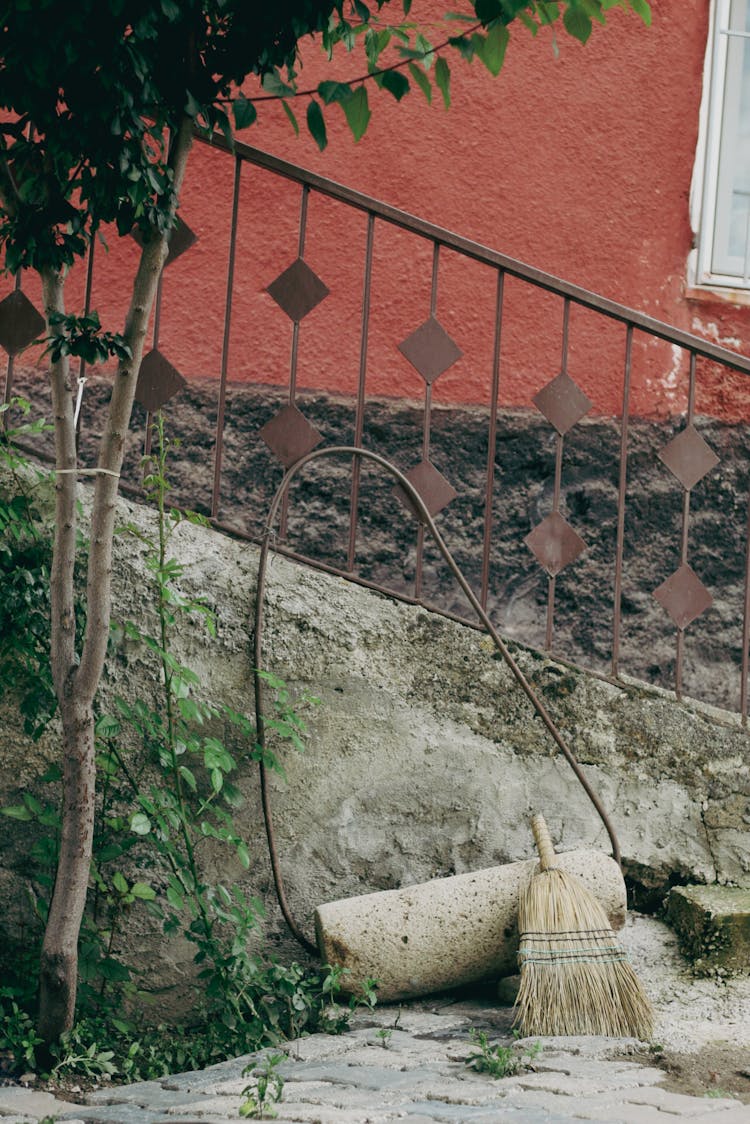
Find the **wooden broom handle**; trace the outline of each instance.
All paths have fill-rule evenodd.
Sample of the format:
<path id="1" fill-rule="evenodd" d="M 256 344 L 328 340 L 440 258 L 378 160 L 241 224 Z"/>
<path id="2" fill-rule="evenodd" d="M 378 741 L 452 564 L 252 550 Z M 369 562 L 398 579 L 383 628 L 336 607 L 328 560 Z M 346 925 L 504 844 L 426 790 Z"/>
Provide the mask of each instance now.
<path id="1" fill-rule="evenodd" d="M 537 814 L 532 817 L 531 826 L 540 861 L 542 871 L 557 868 L 556 857 L 550 834 L 544 818 L 541 814 Z"/>

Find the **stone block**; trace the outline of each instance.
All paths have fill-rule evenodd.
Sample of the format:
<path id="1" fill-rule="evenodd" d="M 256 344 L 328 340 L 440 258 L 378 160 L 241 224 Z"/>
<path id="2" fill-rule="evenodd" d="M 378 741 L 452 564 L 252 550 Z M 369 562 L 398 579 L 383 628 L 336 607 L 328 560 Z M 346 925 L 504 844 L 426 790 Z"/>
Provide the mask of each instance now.
<path id="1" fill-rule="evenodd" d="M 378 998 L 387 1001 L 444 990 L 484 979 L 498 978 L 515 971 L 518 946 L 517 911 L 519 893 L 538 866 L 533 859 L 388 891 L 332 902 L 317 908 L 315 917 L 318 945 L 324 962 L 346 969 L 346 986 L 356 993 L 370 976 L 378 980 Z M 598 851 L 572 851 L 556 856 L 561 868 L 577 876 L 602 905 L 615 929 L 623 926 L 627 909 L 623 876 L 615 860 Z"/>
<path id="2" fill-rule="evenodd" d="M 16 1115 L 20 1118 L 36 1119 L 45 1115 L 50 1116 L 54 1115 L 58 1112 L 70 1108 L 69 1103 L 58 1099 L 48 1092 L 41 1090 L 37 1090 L 23 1086 L 10 1085 L 0 1088 L 0 1118 L 5 1120 L 10 1116 Z"/>
<path id="3" fill-rule="evenodd" d="M 691 960 L 696 973 L 703 975 L 750 974 L 750 889 L 710 885 L 706 886 L 690 885 L 672 889 L 667 900 L 667 919 L 677 934 L 682 951 Z"/>

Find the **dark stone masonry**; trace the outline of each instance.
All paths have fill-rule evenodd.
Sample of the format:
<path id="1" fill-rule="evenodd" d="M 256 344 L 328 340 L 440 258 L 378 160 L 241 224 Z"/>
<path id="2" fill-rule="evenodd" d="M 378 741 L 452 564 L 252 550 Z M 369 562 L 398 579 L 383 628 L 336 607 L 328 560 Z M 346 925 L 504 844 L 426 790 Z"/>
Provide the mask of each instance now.
<path id="1" fill-rule="evenodd" d="M 713 596 L 714 604 L 685 630 L 683 686 L 685 694 L 723 707 L 739 707 L 748 501 L 748 426 L 698 418 L 695 426 L 721 460 L 694 488 L 690 496 L 687 560 Z M 621 434 L 617 418 L 586 418 L 565 436 L 560 511 L 586 543 L 586 551 L 556 579 L 552 654 L 605 675 L 611 672 Z M 652 593 L 681 563 L 684 490 L 656 454 L 685 424 L 680 418 L 673 423 L 631 421 L 628 439 L 619 671 L 655 685 L 674 687 L 677 631 Z M 523 539 L 553 509 L 556 433 L 539 413 L 512 411 L 498 417 L 487 606 L 493 619 L 508 636 L 538 647 L 545 645 L 548 579 Z M 462 569 L 478 592 L 481 584 L 488 446 L 487 410 L 434 407 L 431 418 L 430 458 L 459 494 L 437 517 L 442 534 Z M 218 520 L 243 533 L 258 537 L 283 468 L 257 434 L 286 401 L 278 389 L 234 384 L 227 391 Z M 417 522 L 394 496 L 391 480 L 380 470 L 365 464 L 361 474 L 354 575 L 412 597 L 417 554 Z M 310 465 L 291 486 L 287 544 L 291 549 L 335 568 L 346 569 L 352 473 L 350 458 L 334 458 Z M 210 513 L 219 388 L 215 379 L 191 382 L 165 409 L 169 433 L 182 443 L 171 455 L 172 502 Z M 362 444 L 407 471 L 421 461 L 423 408 L 415 403 L 382 399 L 368 401 L 364 412 Z M 296 403 L 327 445 L 354 443 L 355 401 L 301 392 Z M 425 543 L 422 596 L 425 602 L 473 621 L 473 613 L 430 540 Z M 111 383 L 105 378 L 87 382 L 82 409 L 81 456 L 85 463 L 93 459 Z M 138 484 L 146 414 L 136 405 L 124 478 Z M 15 389 L 29 395 L 49 415 L 48 392 L 43 372 L 17 374 Z"/>

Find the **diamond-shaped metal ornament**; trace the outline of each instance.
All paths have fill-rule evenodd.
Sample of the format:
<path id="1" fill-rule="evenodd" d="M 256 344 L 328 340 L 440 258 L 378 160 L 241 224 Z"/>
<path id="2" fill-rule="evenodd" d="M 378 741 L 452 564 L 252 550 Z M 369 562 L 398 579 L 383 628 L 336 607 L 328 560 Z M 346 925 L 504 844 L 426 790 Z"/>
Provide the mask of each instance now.
<path id="1" fill-rule="evenodd" d="M 37 339 L 45 330 L 46 322 L 25 294 L 19 290 L 15 290 L 0 302 L 0 344 L 12 357 Z"/>
<path id="2" fill-rule="evenodd" d="M 578 557 L 586 548 L 586 543 L 558 512 L 553 512 L 532 530 L 523 540 L 550 576 L 555 576 Z"/>
<path id="3" fill-rule="evenodd" d="M 300 257 L 282 273 L 266 290 L 293 322 L 299 322 L 321 302 L 329 293 L 329 289 Z"/>
<path id="4" fill-rule="evenodd" d="M 563 371 L 534 396 L 533 401 L 540 411 L 562 436 L 577 423 L 591 408 L 592 403 L 571 378 Z"/>
<path id="5" fill-rule="evenodd" d="M 286 405 L 274 417 L 261 428 L 259 435 L 269 448 L 287 469 L 324 440 L 319 432 L 294 405 Z"/>
<path id="6" fill-rule="evenodd" d="M 453 500 L 458 494 L 450 483 L 429 460 L 423 460 L 406 473 L 406 477 L 418 493 L 428 511 L 433 517 Z M 410 512 L 423 521 L 411 499 L 400 485 L 396 485 L 393 490 L 396 497 Z"/>
<path id="7" fill-rule="evenodd" d="M 417 370 L 429 386 L 462 356 L 462 352 L 436 319 L 432 316 L 397 346 L 402 353 Z"/>
<path id="8" fill-rule="evenodd" d="M 136 400 L 150 413 L 155 413 L 182 389 L 186 384 L 186 380 L 168 360 L 156 349 L 151 351 L 143 358 L 139 372 L 135 395 Z"/>
<path id="9" fill-rule="evenodd" d="M 175 226 L 171 231 L 168 241 L 168 252 L 164 269 L 191 247 L 197 240 L 197 236 L 183 219 L 178 218 Z M 144 247 L 144 236 L 140 229 L 136 227 L 132 232 L 132 236 L 138 245 Z"/>
<path id="10" fill-rule="evenodd" d="M 659 452 L 658 456 L 676 477 L 687 491 L 692 489 L 698 481 L 719 463 L 719 458 L 691 423 Z"/>
<path id="11" fill-rule="evenodd" d="M 654 597 L 669 614 L 678 629 L 683 630 L 694 620 L 713 604 L 713 599 L 711 594 L 689 565 L 684 563 L 654 591 Z"/>

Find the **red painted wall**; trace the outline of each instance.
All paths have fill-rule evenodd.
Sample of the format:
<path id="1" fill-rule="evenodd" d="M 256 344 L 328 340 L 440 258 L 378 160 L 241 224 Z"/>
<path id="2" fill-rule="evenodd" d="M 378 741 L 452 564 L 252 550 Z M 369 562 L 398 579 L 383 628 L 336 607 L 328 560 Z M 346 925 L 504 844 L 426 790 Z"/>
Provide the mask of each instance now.
<path id="1" fill-rule="evenodd" d="M 446 114 L 438 96 L 430 107 L 416 89 L 398 106 L 386 92 L 371 90 L 373 118 L 366 136 L 355 146 L 337 106 L 328 110 L 329 148 L 321 155 L 309 135 L 295 136 L 278 104 L 268 104 L 240 139 L 650 315 L 744 351 L 750 346 L 750 308 L 689 300 L 685 297 L 687 256 L 692 242 L 688 201 L 697 137 L 708 14 L 708 0 L 657 0 L 650 30 L 631 14 L 612 12 L 607 29 L 596 29 L 585 48 L 560 33 L 556 58 L 551 34 L 514 29 L 504 69 L 496 80 L 478 63 L 468 66 L 454 59 L 453 106 Z M 288 377 L 293 326 L 264 289 L 297 255 L 300 189 L 248 166 L 243 172 L 229 365 L 231 380 L 282 384 Z M 196 146 L 180 213 L 200 237 L 196 245 L 167 269 L 159 347 L 186 376 L 218 375 L 221 361 L 233 161 L 222 154 Z M 359 373 L 361 301 L 366 219 L 329 200 L 311 196 L 304 257 L 332 292 L 302 323 L 299 342 L 298 386 L 354 394 Z M 431 247 L 412 236 L 377 222 L 367 369 L 367 393 L 422 398 L 425 385 L 396 347 L 430 312 Z M 436 402 L 487 404 L 491 385 L 495 281 L 492 270 L 445 253 L 441 259 L 437 316 L 465 354 L 433 387 Z M 508 279 L 501 359 L 501 401 L 521 407 L 560 369 L 562 302 Z M 621 411 L 625 329 L 574 307 L 570 328 L 569 372 L 603 415 Z M 639 414 L 668 414 L 685 408 L 687 364 L 670 346 L 635 335 L 632 409 Z M 137 250 L 128 241 L 98 255 L 93 303 L 111 328 L 120 321 Z M 700 370 L 697 410 L 730 418 L 748 416 L 747 379 Z M 306 48 L 303 75 L 313 85 L 328 73 L 316 47 Z M 430 21 L 444 6 L 435 0 L 416 0 L 414 18 Z M 357 60 L 341 56 L 336 77 L 358 74 Z M 82 300 L 81 276 L 74 279 L 71 307 Z"/>

